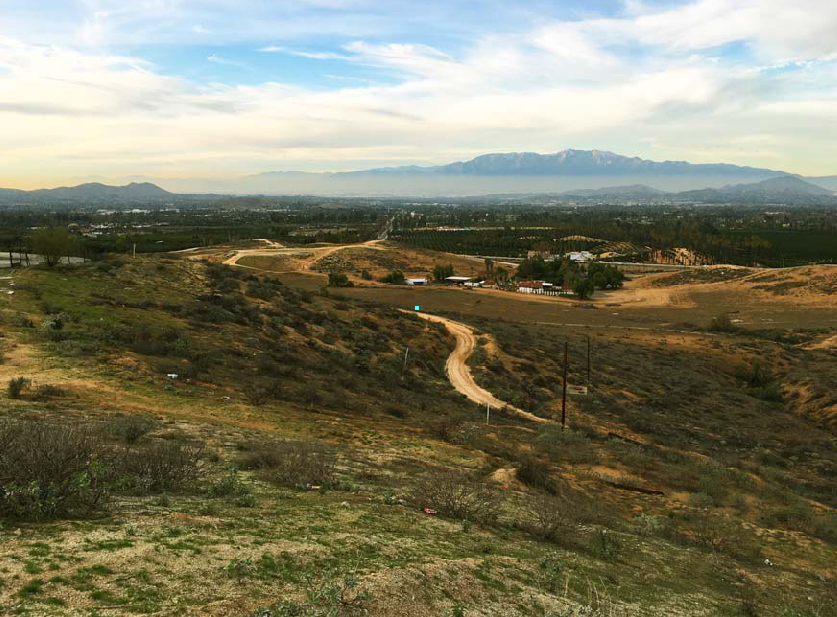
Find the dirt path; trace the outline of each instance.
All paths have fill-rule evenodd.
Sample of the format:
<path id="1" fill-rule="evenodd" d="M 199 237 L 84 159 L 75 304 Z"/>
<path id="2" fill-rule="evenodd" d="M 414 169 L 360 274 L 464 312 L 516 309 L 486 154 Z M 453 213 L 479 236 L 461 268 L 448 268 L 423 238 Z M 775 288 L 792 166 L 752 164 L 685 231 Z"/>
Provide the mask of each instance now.
<path id="1" fill-rule="evenodd" d="M 471 328 L 465 324 L 442 317 L 419 312 L 415 313 L 423 319 L 444 324 L 449 331 L 456 337 L 456 346 L 446 362 L 446 372 L 451 383 L 456 390 L 478 404 L 484 406 L 488 404 L 494 409 L 498 410 L 504 407 L 513 411 L 517 414 L 535 422 L 548 422 L 548 420 L 517 408 L 496 398 L 489 392 L 477 385 L 472 376 L 467 361 L 476 346 L 476 336 Z"/>
<path id="2" fill-rule="evenodd" d="M 299 261 L 297 270 L 302 271 L 312 269 L 314 264 L 321 259 L 336 252 L 352 248 L 365 248 L 383 251 L 383 247 L 379 246 L 381 240 L 372 240 L 362 243 L 321 247 L 307 247 L 289 248 L 275 242 L 264 239 L 258 240 L 268 243 L 271 248 L 259 249 L 239 249 L 222 261 L 226 265 L 237 266 L 240 259 L 249 256 L 266 257 L 280 255 L 305 255 Z"/>

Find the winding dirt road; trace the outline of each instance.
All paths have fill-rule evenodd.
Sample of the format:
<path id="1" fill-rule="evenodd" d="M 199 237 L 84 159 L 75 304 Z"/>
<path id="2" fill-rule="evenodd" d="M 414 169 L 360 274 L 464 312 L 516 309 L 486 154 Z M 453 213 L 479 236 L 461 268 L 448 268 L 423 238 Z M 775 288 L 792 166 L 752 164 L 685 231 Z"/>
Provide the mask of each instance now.
<path id="1" fill-rule="evenodd" d="M 517 408 L 494 397 L 491 393 L 477 385 L 470 371 L 467 361 L 473 352 L 476 345 L 476 336 L 470 327 L 457 321 L 434 315 L 418 312 L 419 317 L 428 321 L 442 323 L 456 337 L 456 347 L 447 359 L 445 368 L 449 379 L 454 388 L 471 400 L 482 406 L 489 404 L 495 411 L 504 408 L 512 411 L 521 416 L 536 422 L 548 422 L 548 420 Z"/>

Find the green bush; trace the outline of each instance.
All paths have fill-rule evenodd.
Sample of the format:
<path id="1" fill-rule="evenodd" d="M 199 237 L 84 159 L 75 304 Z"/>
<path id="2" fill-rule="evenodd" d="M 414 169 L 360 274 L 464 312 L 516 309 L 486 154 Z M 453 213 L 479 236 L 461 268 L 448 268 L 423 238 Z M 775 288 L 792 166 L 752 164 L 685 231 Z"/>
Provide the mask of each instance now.
<path id="1" fill-rule="evenodd" d="M 254 507 L 257 503 L 255 492 L 252 485 L 248 483 L 242 482 L 236 470 L 232 469 L 227 474 L 213 482 L 208 488 L 208 492 L 210 496 L 223 498 L 241 507 Z"/>
<path id="2" fill-rule="evenodd" d="M 391 284 L 395 284 L 399 285 L 404 284 L 406 280 L 402 272 L 396 270 L 391 272 L 387 275 L 379 279 L 380 282 Z"/>
<path id="3" fill-rule="evenodd" d="M 29 388 L 31 384 L 31 380 L 24 377 L 16 377 L 9 380 L 7 387 L 8 394 L 10 398 L 15 399 L 21 398 L 25 390 Z"/>
<path id="4" fill-rule="evenodd" d="M 367 608 L 373 597 L 370 591 L 360 588 L 357 579 L 350 574 L 309 584 L 305 598 L 302 602 L 284 600 L 268 608 L 260 608 L 253 617 L 337 617 L 341 615 L 359 615 L 368 613 Z"/>
<path id="5" fill-rule="evenodd" d="M 328 286 L 333 287 L 352 287 L 355 285 L 348 278 L 345 274 L 333 272 L 328 274 Z"/>

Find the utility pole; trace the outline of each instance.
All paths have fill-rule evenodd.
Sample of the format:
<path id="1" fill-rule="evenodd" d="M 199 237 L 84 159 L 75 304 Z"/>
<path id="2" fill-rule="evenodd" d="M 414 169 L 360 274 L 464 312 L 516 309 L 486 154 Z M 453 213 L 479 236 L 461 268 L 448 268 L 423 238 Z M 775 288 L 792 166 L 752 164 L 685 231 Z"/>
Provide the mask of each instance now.
<path id="1" fill-rule="evenodd" d="M 566 411 L 567 389 L 568 363 L 568 342 L 565 340 L 564 359 L 563 388 L 562 405 L 562 432 L 565 432 L 566 422 Z"/>
<path id="2" fill-rule="evenodd" d="M 486 408 L 486 422 L 487 426 L 489 424 L 490 414 L 490 402 L 487 401 Z"/>
<path id="3" fill-rule="evenodd" d="M 405 350 L 404 361 L 403 365 L 402 372 L 406 370 L 408 355 L 409 351 L 409 347 L 408 346 Z"/>

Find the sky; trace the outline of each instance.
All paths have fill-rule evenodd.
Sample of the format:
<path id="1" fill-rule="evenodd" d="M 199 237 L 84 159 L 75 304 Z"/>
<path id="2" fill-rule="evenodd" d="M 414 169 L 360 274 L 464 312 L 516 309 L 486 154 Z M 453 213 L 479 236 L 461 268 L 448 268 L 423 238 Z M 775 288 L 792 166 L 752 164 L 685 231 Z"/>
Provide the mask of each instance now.
<path id="1" fill-rule="evenodd" d="M 333 171 L 408 164 L 442 164 L 492 152 L 600 149 L 651 159 L 736 163 L 815 176 L 837 174 L 837 3 L 830 0 L 429 0 L 418 2 L 382 0 L 0 0 L 0 187 L 30 189 L 90 180 L 234 177 L 274 170 Z"/>

